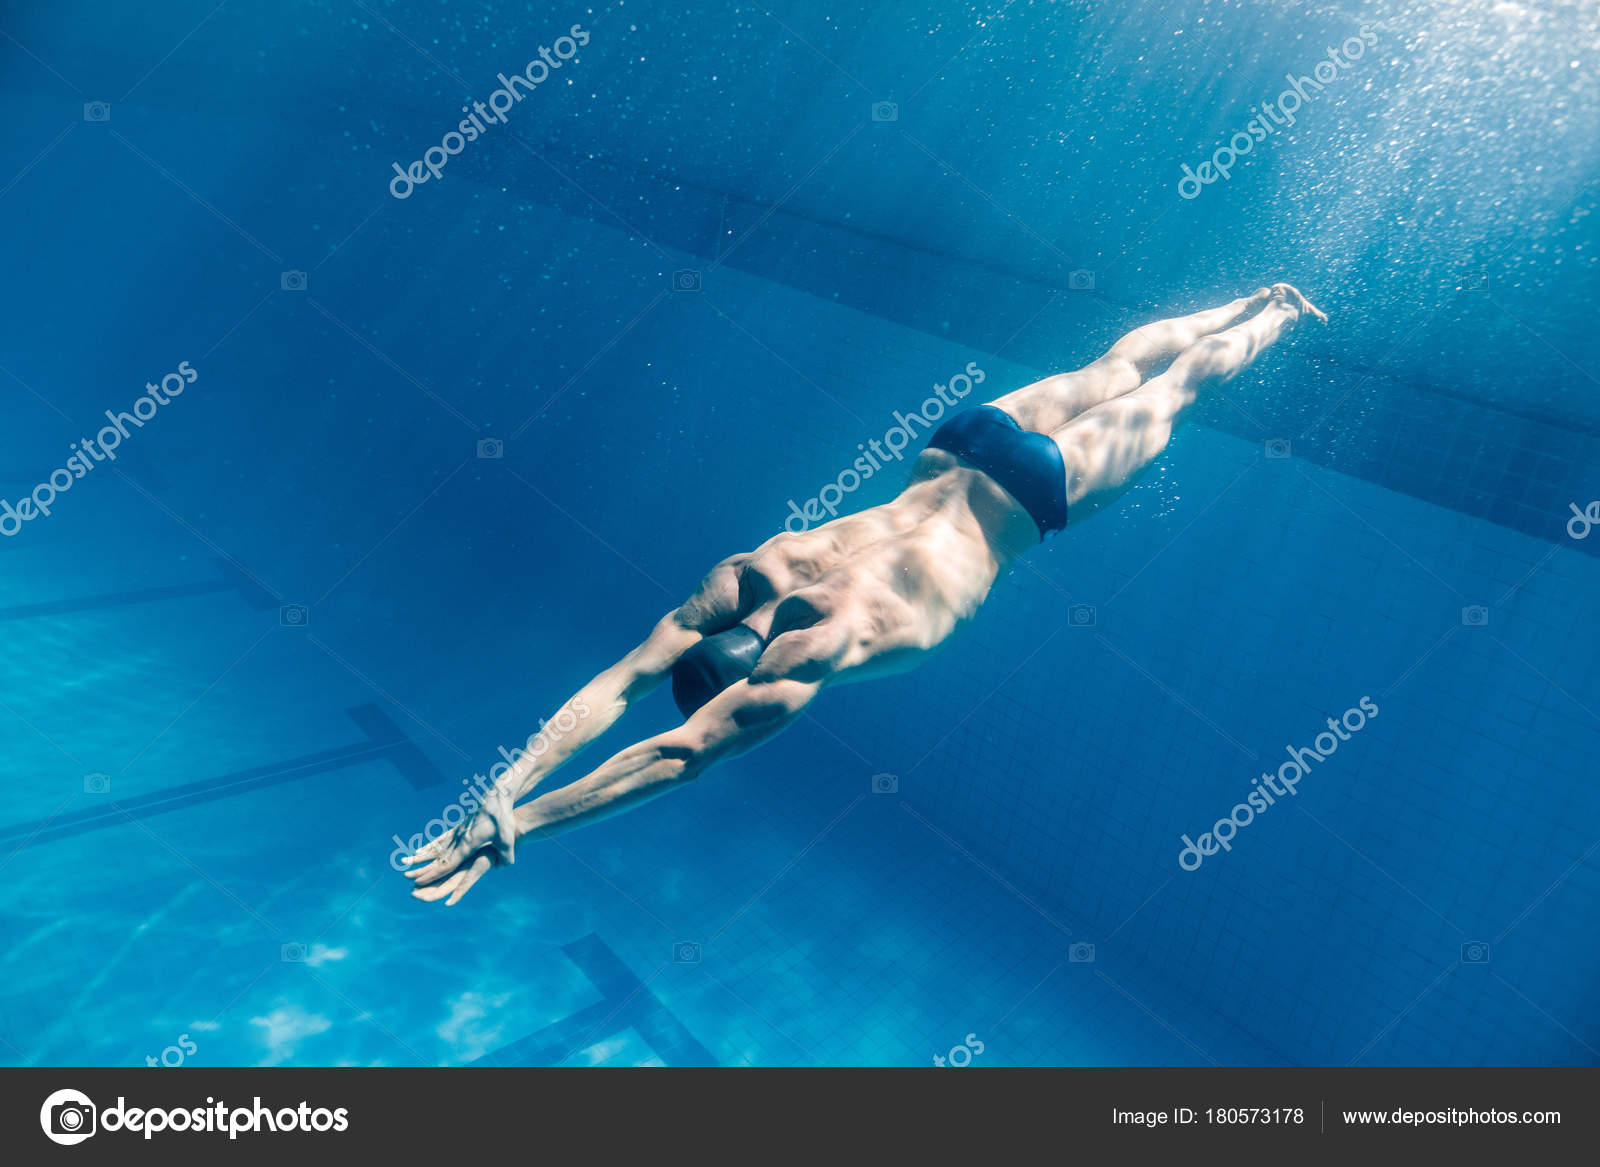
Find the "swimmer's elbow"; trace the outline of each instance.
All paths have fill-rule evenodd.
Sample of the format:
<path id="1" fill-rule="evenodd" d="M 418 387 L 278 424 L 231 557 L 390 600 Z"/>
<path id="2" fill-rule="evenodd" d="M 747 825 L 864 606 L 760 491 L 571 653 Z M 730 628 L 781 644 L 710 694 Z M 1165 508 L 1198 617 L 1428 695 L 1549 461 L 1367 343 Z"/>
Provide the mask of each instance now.
<path id="1" fill-rule="evenodd" d="M 731 695 L 726 693 L 697 711 L 680 726 L 652 740 L 649 744 L 654 753 L 653 769 L 663 783 L 693 780 L 717 762 L 741 753 L 766 740 L 793 721 L 821 687 L 818 683 L 779 681 L 755 686 L 742 681 Z"/>
<path id="2" fill-rule="evenodd" d="M 685 771 L 692 770 L 705 752 L 703 744 L 687 741 L 671 742 L 662 742 L 657 748 L 658 759 L 670 768 L 677 768 Z"/>
<path id="3" fill-rule="evenodd" d="M 656 769 L 661 781 L 676 783 L 688 781 L 699 776 L 710 765 L 713 758 L 713 739 L 704 731 L 687 725 L 657 740 L 655 745 Z"/>
<path id="4" fill-rule="evenodd" d="M 700 633 L 684 627 L 677 618 L 677 613 L 669 613 L 656 624 L 648 638 L 613 668 L 613 686 L 616 690 L 620 714 L 626 707 L 652 692 L 667 676 L 680 657 L 702 638 Z"/>
<path id="5" fill-rule="evenodd" d="M 740 734 L 765 732 L 787 723 L 805 708 L 832 675 L 831 665 L 815 677 L 804 680 L 788 678 L 749 684 L 743 694 L 743 700 L 730 711 L 728 719 Z"/>

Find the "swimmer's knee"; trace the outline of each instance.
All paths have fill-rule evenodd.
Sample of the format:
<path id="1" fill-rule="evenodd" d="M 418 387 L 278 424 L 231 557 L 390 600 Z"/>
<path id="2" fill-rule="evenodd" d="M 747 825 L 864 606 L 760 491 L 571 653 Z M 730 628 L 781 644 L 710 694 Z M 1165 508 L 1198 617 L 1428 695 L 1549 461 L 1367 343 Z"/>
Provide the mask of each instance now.
<path id="1" fill-rule="evenodd" d="M 1237 361 L 1243 355 L 1247 346 L 1240 338 L 1220 335 L 1208 335 L 1197 341 L 1187 350 L 1185 355 L 1194 354 L 1190 362 L 1208 373 Z"/>
<path id="2" fill-rule="evenodd" d="M 1125 381 L 1136 385 L 1144 374 L 1141 365 L 1149 365 L 1155 358 L 1155 350 L 1149 341 L 1131 334 L 1117 342 L 1093 367 L 1099 374 L 1120 382 Z"/>

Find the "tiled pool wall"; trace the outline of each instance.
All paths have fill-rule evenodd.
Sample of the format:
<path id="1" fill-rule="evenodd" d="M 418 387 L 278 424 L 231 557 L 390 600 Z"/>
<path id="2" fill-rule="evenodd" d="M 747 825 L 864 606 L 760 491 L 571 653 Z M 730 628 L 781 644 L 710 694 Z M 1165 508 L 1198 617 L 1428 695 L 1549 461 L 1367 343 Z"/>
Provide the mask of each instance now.
<path id="1" fill-rule="evenodd" d="M 1560 539 L 1535 537 L 1294 456 L 1271 458 L 1264 446 L 1199 424 L 1185 429 L 1162 462 L 1121 507 L 1069 532 L 1010 573 L 976 623 L 936 661 L 911 676 L 827 696 L 816 714 L 847 741 L 901 742 L 881 765 L 898 776 L 900 798 L 1026 898 L 1091 928 L 1097 968 L 1169 994 L 1153 1006 L 1174 1024 L 1214 1031 L 1206 1056 L 1308 1063 L 1588 1063 L 1600 1044 L 1600 1011 L 1583 991 L 1600 967 L 1600 949 L 1582 926 L 1595 905 L 1600 798 L 1586 775 L 1600 736 L 1596 661 L 1568 649 L 1587 637 L 1599 575 L 1587 547 L 1560 532 L 1564 513 L 1529 507 L 1528 521 Z M 807 298 L 743 291 L 740 303 L 777 313 L 809 342 L 784 360 L 874 418 L 916 396 L 928 379 L 977 359 L 997 392 L 1040 372 Z M 1380 711 L 1298 786 L 1193 873 L 1179 867 L 1180 835 L 1197 838 L 1249 794 L 1251 778 L 1280 764 L 1365 700 Z M 1514 442 L 1532 426 L 1490 417 L 1477 423 Z M 1245 378 L 1283 376 L 1286 356 L 1257 365 Z M 825 449 L 834 427 L 794 426 Z M 1376 457 L 1398 465 L 1412 448 L 1397 442 Z M 1230 1044 L 1230 1025 L 1252 1036 L 1253 1053 Z M 1476 481 L 1500 480 L 1480 461 Z"/>
<path id="2" fill-rule="evenodd" d="M 1505 527 L 1195 424 L 1122 506 L 1068 533 L 1012 571 L 973 627 L 938 659 L 910 676 L 827 695 L 816 716 L 847 742 L 874 742 L 873 765 L 896 774 L 902 802 L 1044 909 L 1094 930 L 1098 969 L 1171 994 L 1156 1010 L 1215 1032 L 1205 1056 L 1310 1062 L 1593 1062 L 1600 1017 L 1582 990 L 1600 967 L 1600 953 L 1580 924 L 1593 913 L 1600 800 L 1585 774 L 1600 737 L 1596 661 L 1568 649 L 1586 638 L 1598 576 L 1593 557 L 1560 530 L 1563 513 L 1538 513 L 1560 542 Z M 729 530 L 762 533 L 755 502 L 766 490 L 797 497 L 796 466 L 819 465 L 825 482 L 894 409 L 910 409 L 928 384 L 976 359 L 996 393 L 1044 372 L 726 271 L 706 278 L 706 298 L 739 305 L 745 326 L 773 342 L 727 349 L 719 376 L 748 368 L 772 427 L 751 427 L 742 463 L 744 506 L 730 505 Z M 1250 780 L 1367 699 L 1380 712 L 1284 800 L 1194 873 L 1179 868 L 1180 834 L 1197 837 L 1248 794 Z M 1244 375 L 1261 381 L 1287 375 L 1283 353 Z M 818 389 L 847 402 L 868 424 L 846 418 Z M 717 446 L 731 447 L 741 426 L 724 421 Z M 784 408 L 774 417 L 767 394 L 785 385 Z M 879 501 L 892 487 L 871 483 L 860 501 Z M 1229 1038 L 1230 1025 L 1249 1033 L 1252 1046 Z M 776 337 L 805 335 L 801 352 Z"/>
<path id="3" fill-rule="evenodd" d="M 804 200 L 762 201 L 615 160 L 563 154 L 557 147 L 551 155 L 578 184 L 529 182 L 525 195 L 577 217 L 614 225 L 617 221 L 588 196 L 598 190 L 611 206 L 627 207 L 647 198 L 653 211 L 641 228 L 655 242 L 696 255 L 698 265 L 723 264 L 987 353 L 1000 353 L 1028 368 L 1055 371 L 1091 360 L 1118 336 L 1165 312 L 1175 315 L 1251 290 L 1249 283 L 1288 277 L 1316 293 L 1335 276 L 1312 263 L 1306 272 L 1257 273 L 1241 255 L 1239 272 L 1186 272 L 1153 303 L 1130 299 L 1140 285 L 1126 256 L 1081 257 L 1091 279 L 1085 288 L 1061 271 L 1048 278 L 1002 257 L 981 261 L 858 230 L 846 215 L 822 216 L 795 205 Z M 1600 437 L 1592 411 L 1510 413 L 1473 398 L 1479 384 L 1430 384 L 1340 357 L 1341 348 L 1365 349 L 1364 337 L 1340 346 L 1336 330 L 1313 337 L 1317 393 L 1269 384 L 1245 399 L 1245 411 L 1215 401 L 1199 411 L 1205 423 L 1250 441 L 1288 439 L 1297 456 L 1419 498 L 1551 541 L 1559 539 L 1572 502 L 1582 506 L 1596 495 L 1593 467 Z M 1472 348 L 1472 335 L 1444 322 L 1508 315 L 1493 277 L 1479 264 L 1466 263 L 1416 288 L 1427 318 L 1411 330 L 1396 329 L 1390 356 L 1414 370 L 1422 352 L 1439 351 L 1453 361 Z M 1582 391 L 1594 376 L 1543 341 L 1548 367 L 1527 375 L 1554 376 Z M 1046 266 L 1061 269 L 1071 257 L 1055 251 Z M 975 204 L 974 214 L 1005 219 L 1001 211 Z M 1600 554 L 1600 543 L 1576 545 L 1585 554 Z M 1142 207 L 1137 214 L 1159 220 L 1160 210 Z M 1165 261 L 1158 248 L 1145 259 Z"/>
<path id="4" fill-rule="evenodd" d="M 839 852 L 741 917 L 720 982 L 656 983 L 662 1001 L 720 1061 L 820 1060 L 905 1061 L 909 1034 L 938 1036 L 965 1014 L 1008 1018 L 996 1061 L 1594 1062 L 1600 1023 L 1593 1000 L 1596 798 L 1586 770 L 1597 741 L 1596 664 L 1567 650 L 1586 639 L 1596 581 L 1588 546 L 1537 538 L 1305 460 L 1268 458 L 1262 444 L 1195 424 L 1125 503 L 1042 548 L 1006 577 L 973 627 L 916 674 L 825 695 L 810 724 L 769 748 L 777 774 L 809 775 L 808 748 L 846 759 L 817 781 L 843 810 L 879 771 L 897 783 L 827 837 Z M 587 278 L 583 318 L 562 344 L 523 357 L 540 389 L 572 385 L 523 440 L 537 450 L 536 486 L 639 568 L 538 537 L 532 555 L 488 467 L 458 479 L 445 507 L 502 510 L 508 543 L 454 541 L 459 567 L 435 597 L 383 585 L 420 542 L 455 539 L 448 518 L 425 513 L 330 602 L 339 651 L 455 740 L 488 741 L 527 711 L 528 692 L 482 686 L 484 662 L 538 648 L 552 621 L 590 608 L 614 613 L 539 679 L 567 692 L 715 559 L 777 530 L 791 498 L 811 494 L 939 382 L 976 360 L 994 394 L 1061 366 L 1032 367 L 798 289 L 729 268 L 706 269 L 702 293 L 668 297 L 608 346 L 691 256 L 649 257 L 621 232 L 535 207 L 511 238 L 546 257 L 539 280 Z M 431 407 L 401 385 L 376 419 L 326 400 L 292 457 L 321 455 L 316 482 L 281 475 L 270 499 L 216 510 L 205 530 L 297 596 L 327 586 L 327 547 L 369 548 L 437 479 L 385 480 L 379 467 L 456 464 L 466 435 L 416 424 Z M 503 334 L 480 350 L 426 331 L 427 299 L 369 317 L 357 277 L 377 278 L 428 239 L 406 218 L 376 222 L 322 278 L 323 302 L 428 384 L 469 384 L 521 339 Z M 176 526 L 154 543 L 88 496 L 31 540 L 18 604 L 131 586 L 184 584 Z M 1192 873 L 1178 867 L 1179 835 L 1204 833 L 1290 745 L 1302 747 L 1365 695 L 1381 711 L 1285 799 Z M 692 832 L 747 832 L 746 814 L 792 814 L 719 786 L 625 820 L 670 866 Z M 568 906 L 548 942 L 568 945 L 595 928 L 635 971 L 649 971 L 664 938 Z M 218 453 L 200 441 L 144 458 L 182 514 Z M 247 739 L 221 734 L 217 771 L 260 763 L 275 731 L 266 723 Z M 524 555 L 530 574 L 517 589 L 468 586 L 508 554 Z M 248 422 L 253 405 L 221 391 L 197 432 Z M 663 878 L 631 853 L 600 869 L 624 888 Z M 245 328 L 302 333 L 297 304 L 276 302 Z M 1090 357 L 1121 328 L 1097 306 L 1102 340 L 1061 344 L 1068 365 Z M 683 484 L 679 492 L 598 490 L 593 475 Z M 92 679 L 133 688 L 137 663 L 106 657 Z M 882 895 L 898 883 L 905 929 L 881 935 Z M 324 378 L 370 373 L 371 356 L 323 326 L 352 355 Z M 759 859 L 754 845 L 693 857 L 686 871 L 717 863 Z M 687 329 L 722 341 L 690 344 L 692 367 L 670 358 Z M 442 768 L 462 767 L 422 730 L 407 727 Z M 882 502 L 900 482 L 888 474 L 850 501 Z M 230 368 L 223 348 L 218 374 L 292 377 L 293 369 Z M 1245 375 L 1269 384 L 1293 356 L 1280 355 Z M 798 787 L 785 797 L 810 816 L 817 795 Z M 984 956 L 940 957 L 967 936 Z M 521 418 L 522 384 L 498 413 Z M 323 660 L 353 697 L 365 688 Z M 569 881 L 587 869 L 555 856 Z"/>
<path id="5" fill-rule="evenodd" d="M 963 677 L 992 698 L 920 772 L 935 817 L 1034 895 L 1093 917 L 1105 964 L 1133 963 L 1199 1008 L 1225 1013 L 1292 1062 L 1593 1062 L 1600 1019 L 1589 993 L 1600 957 L 1582 922 L 1593 917 L 1600 800 L 1588 775 L 1600 737 L 1594 660 L 1568 648 L 1586 638 L 1597 581 L 1593 559 L 1315 467 L 1263 459 L 1257 449 L 1216 433 L 1191 429 L 1169 455 L 1185 499 L 1169 517 L 1100 516 L 1039 557 L 1039 567 L 1095 611 L 1093 627 L 1076 626 L 1046 582 L 1021 572 L 915 701 L 922 708 Z M 1278 767 L 1365 698 L 1380 711 L 1216 855 L 1180 857 L 1182 834 L 1197 840 L 1249 794 L 1251 779 Z M 1006 667 L 1047 636 L 1048 644 L 1013 676 Z M 903 720 L 878 708 L 861 712 L 879 725 Z"/>

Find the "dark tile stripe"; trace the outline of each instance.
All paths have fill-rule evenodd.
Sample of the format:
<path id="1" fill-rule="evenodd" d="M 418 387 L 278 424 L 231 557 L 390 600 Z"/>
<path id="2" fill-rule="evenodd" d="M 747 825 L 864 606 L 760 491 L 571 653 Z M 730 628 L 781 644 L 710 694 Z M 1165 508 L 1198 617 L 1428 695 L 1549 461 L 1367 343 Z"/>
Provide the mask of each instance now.
<path id="1" fill-rule="evenodd" d="M 349 714 L 369 738 L 363 743 L 331 749 L 152 792 L 127 799 L 111 799 L 102 795 L 83 795 L 96 801 L 95 805 L 47 819 L 0 828 L 0 845 L 29 839 L 30 843 L 55 841 L 132 820 L 138 820 L 373 760 L 390 760 L 416 790 L 444 783 L 444 778 L 378 707 L 369 705 L 349 709 Z"/>
<path id="2" fill-rule="evenodd" d="M 590 934 L 563 947 L 565 953 L 603 996 L 603 1000 L 478 1059 L 473 1066 L 559 1066 L 581 1043 L 585 1048 L 633 1027 L 664 1063 L 673 1066 L 717 1066 L 716 1059 L 596 934 Z"/>

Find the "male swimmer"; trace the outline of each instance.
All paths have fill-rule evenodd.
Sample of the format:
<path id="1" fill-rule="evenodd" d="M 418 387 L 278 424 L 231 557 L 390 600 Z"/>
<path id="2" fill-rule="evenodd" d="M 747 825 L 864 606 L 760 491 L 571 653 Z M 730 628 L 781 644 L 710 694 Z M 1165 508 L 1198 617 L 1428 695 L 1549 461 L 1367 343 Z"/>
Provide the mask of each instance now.
<path id="1" fill-rule="evenodd" d="M 1220 307 L 1147 325 L 1121 338 L 1105 355 L 1083 369 L 1050 377 L 948 418 L 913 464 L 909 483 L 894 500 L 797 534 L 785 532 L 714 567 L 687 602 L 661 619 L 645 642 L 589 682 L 565 707 L 587 713 L 536 758 L 529 750 L 487 791 L 476 813 L 405 860 L 416 898 L 455 904 L 492 866 L 513 861 L 517 841 L 548 835 L 633 808 L 703 774 L 710 766 L 748 750 L 788 727 L 825 686 L 903 671 L 917 664 L 977 612 L 999 574 L 1021 553 L 1114 499 L 1164 449 L 1178 421 L 1201 390 L 1231 380 L 1305 315 L 1327 320 L 1295 287 L 1280 283 Z M 685 719 L 680 726 L 621 750 L 583 778 L 518 806 L 518 801 L 666 678 Z"/>

